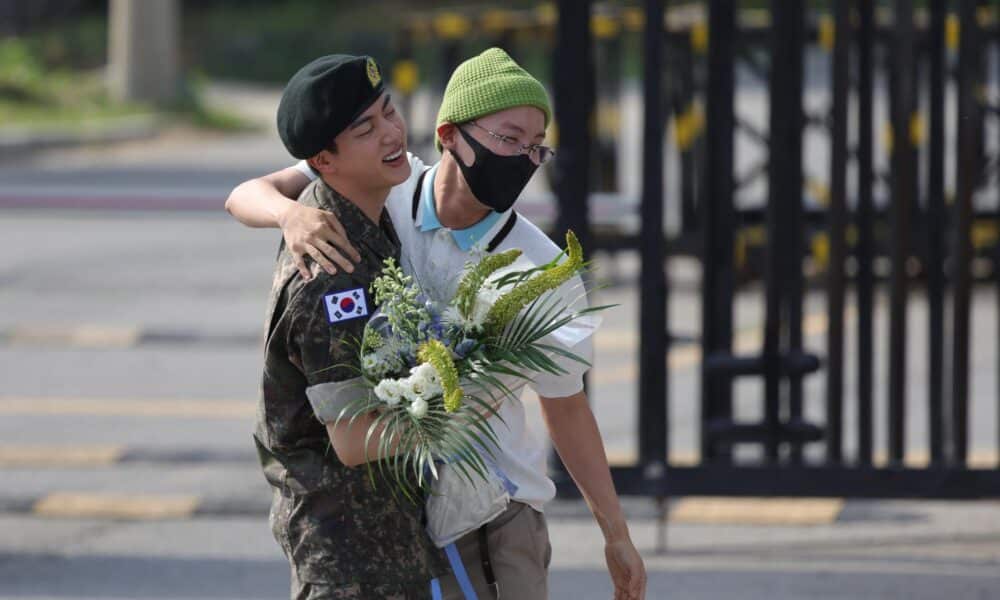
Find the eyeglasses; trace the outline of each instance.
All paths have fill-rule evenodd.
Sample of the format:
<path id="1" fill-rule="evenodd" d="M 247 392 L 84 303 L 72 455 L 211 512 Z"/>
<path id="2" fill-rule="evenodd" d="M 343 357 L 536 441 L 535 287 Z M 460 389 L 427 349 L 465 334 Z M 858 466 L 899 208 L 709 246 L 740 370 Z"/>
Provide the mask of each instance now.
<path id="1" fill-rule="evenodd" d="M 502 144 L 513 145 L 517 147 L 517 154 L 527 155 L 536 161 L 540 165 L 545 163 L 552 159 L 556 153 L 552 148 L 544 145 L 536 144 L 519 144 L 517 139 L 513 137 L 495 132 L 480 125 L 475 121 L 469 121 L 470 124 L 484 131 L 489 135 L 497 140 Z"/>

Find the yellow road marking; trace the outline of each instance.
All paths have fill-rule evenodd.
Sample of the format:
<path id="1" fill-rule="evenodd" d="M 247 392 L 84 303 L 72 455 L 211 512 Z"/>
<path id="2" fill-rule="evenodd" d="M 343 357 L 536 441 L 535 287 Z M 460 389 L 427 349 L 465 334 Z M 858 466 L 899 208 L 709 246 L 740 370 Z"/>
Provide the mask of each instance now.
<path id="1" fill-rule="evenodd" d="M 639 340 L 638 336 L 631 330 L 617 329 L 606 329 L 602 328 L 597 330 L 594 340 L 596 349 L 606 351 L 624 351 L 638 349 Z"/>
<path id="2" fill-rule="evenodd" d="M 106 445 L 84 446 L 53 446 L 27 445 L 25 446 L 0 446 L 0 467 L 37 467 L 58 466 L 71 467 L 112 465 L 119 461 L 124 452 L 123 446 Z"/>
<path id="3" fill-rule="evenodd" d="M 607 459 L 610 465 L 615 466 L 627 466 L 636 464 L 638 457 L 637 452 L 633 449 L 609 448 L 606 452 Z M 670 456 L 670 465 L 679 467 L 686 466 L 696 466 L 699 461 L 699 453 L 691 451 L 671 451 Z"/>
<path id="4" fill-rule="evenodd" d="M 31 326 L 16 328 L 8 335 L 7 343 L 13 345 L 54 346 L 89 348 L 128 348 L 134 346 L 139 339 L 141 333 L 138 327 L 130 326 L 121 326 L 78 325 L 80 326 Z"/>
<path id="5" fill-rule="evenodd" d="M 256 415 L 256 406 L 253 402 L 232 400 L 136 399 L 116 399 L 49 397 L 45 398 L 17 397 L 0 397 L 0 415 L 79 415 L 112 416 L 163 417 L 223 419 L 252 418 Z"/>
<path id="6" fill-rule="evenodd" d="M 721 524 L 774 525 L 817 525 L 834 523 L 844 506 L 844 500 L 839 498 L 806 498 L 800 499 L 760 498 L 687 497 L 678 501 L 671 509 L 669 519 L 675 523 Z"/>
<path id="7" fill-rule="evenodd" d="M 190 517 L 197 508 L 199 502 L 196 496 L 178 495 L 137 495 L 102 493 L 57 492 L 53 493 L 38 501 L 32 509 L 36 516 L 75 518 L 101 518 L 147 520 L 169 519 Z"/>
<path id="8" fill-rule="evenodd" d="M 967 457 L 966 463 L 969 468 L 978 469 L 995 469 L 1000 462 L 1000 454 L 995 450 L 985 450 L 979 449 L 970 451 Z M 903 463 L 906 468 L 927 468 L 930 463 L 930 453 L 926 450 L 914 450 L 905 453 Z M 872 458 L 875 466 L 882 467 L 888 465 L 888 454 L 884 451 L 877 451 Z"/>

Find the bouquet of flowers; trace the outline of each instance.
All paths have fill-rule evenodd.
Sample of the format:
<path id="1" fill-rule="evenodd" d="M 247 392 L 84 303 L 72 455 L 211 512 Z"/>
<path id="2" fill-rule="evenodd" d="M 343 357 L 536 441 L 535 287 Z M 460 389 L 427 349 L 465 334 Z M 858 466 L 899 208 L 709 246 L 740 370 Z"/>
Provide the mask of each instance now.
<path id="1" fill-rule="evenodd" d="M 360 341 L 360 392 L 340 414 L 342 420 L 373 413 L 377 416 L 367 432 L 366 444 L 377 436 L 378 456 L 368 462 L 372 477 L 377 469 L 411 499 L 418 489 L 427 491 L 438 476 L 437 461 L 445 461 L 471 482 L 476 476 L 485 480 L 489 472 L 483 453 L 490 455 L 498 440 L 488 418 L 498 414 L 499 403 L 512 393 L 506 382 L 529 379 L 535 372 L 565 373 L 553 357 L 557 355 L 586 364 L 583 359 L 560 346 L 545 342 L 548 335 L 579 318 L 608 307 L 596 307 L 573 311 L 561 295 L 551 293 L 585 268 L 580 244 L 572 232 L 566 233 L 567 249 L 549 264 L 513 271 L 512 266 L 522 253 L 517 249 L 485 256 L 468 264 L 454 296 L 446 303 L 431 301 L 392 259 L 387 260 L 380 276 L 371 285 L 378 311 L 369 322 Z"/>

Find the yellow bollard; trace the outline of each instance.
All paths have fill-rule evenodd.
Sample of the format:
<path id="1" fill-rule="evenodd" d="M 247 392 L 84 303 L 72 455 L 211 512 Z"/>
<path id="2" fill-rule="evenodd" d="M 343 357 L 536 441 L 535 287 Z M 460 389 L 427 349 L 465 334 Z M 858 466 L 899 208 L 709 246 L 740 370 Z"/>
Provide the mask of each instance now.
<path id="1" fill-rule="evenodd" d="M 392 69 L 392 77 L 393 87 L 403 94 L 408 95 L 412 94 L 417 88 L 419 84 L 419 68 L 415 61 L 407 59 L 396 62 Z"/>
<path id="2" fill-rule="evenodd" d="M 633 7 L 624 10 L 622 14 L 622 19 L 625 29 L 630 32 L 640 32 L 644 30 L 646 20 L 644 10 Z"/>
<path id="3" fill-rule="evenodd" d="M 456 13 L 442 13 L 434 18 L 433 24 L 433 28 L 438 37 L 447 40 L 455 40 L 464 37 L 468 32 L 470 28 L 470 22 L 463 16 Z"/>
<path id="4" fill-rule="evenodd" d="M 831 52 L 835 43 L 836 32 L 834 20 L 828 15 L 821 15 L 818 21 L 818 44 L 825 52 Z"/>
<path id="5" fill-rule="evenodd" d="M 918 111 L 911 115 L 909 127 L 910 141 L 913 146 L 916 147 L 922 146 L 926 138 L 926 122 L 922 113 Z"/>
<path id="6" fill-rule="evenodd" d="M 825 232 L 820 232 L 813 235 L 811 241 L 811 253 L 813 259 L 820 270 L 825 270 L 829 264 L 830 254 L 830 243 L 828 234 Z"/>
<path id="7" fill-rule="evenodd" d="M 951 51 L 957 51 L 960 40 L 960 22 L 957 15 L 949 14 L 946 19 L 945 32 L 946 47 Z"/>
<path id="8" fill-rule="evenodd" d="M 510 12 L 503 10 L 488 10 L 481 15 L 480 22 L 483 30 L 493 35 L 499 35 L 511 28 L 512 21 Z"/>
<path id="9" fill-rule="evenodd" d="M 690 33 L 690 43 L 694 52 L 698 54 L 704 54 L 708 47 L 709 35 L 707 22 L 699 21 L 692 26 Z"/>
<path id="10" fill-rule="evenodd" d="M 616 19 L 609 15 L 605 14 L 594 14 L 591 18 L 591 32 L 597 39 L 602 40 L 610 39 L 618 36 L 620 32 L 620 25 Z"/>

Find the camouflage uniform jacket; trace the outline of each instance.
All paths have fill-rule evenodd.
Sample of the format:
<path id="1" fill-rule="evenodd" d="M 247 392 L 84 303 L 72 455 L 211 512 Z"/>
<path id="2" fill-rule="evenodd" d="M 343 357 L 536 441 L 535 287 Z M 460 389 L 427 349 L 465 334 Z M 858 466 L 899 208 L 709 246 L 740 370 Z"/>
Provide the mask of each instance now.
<path id="1" fill-rule="evenodd" d="M 377 226 L 356 206 L 319 179 L 304 190 L 300 203 L 334 212 L 363 258 L 353 273 L 338 272 L 334 277 L 313 267 L 314 278 L 307 282 L 299 275 L 284 244 L 280 250 L 269 304 L 262 393 L 258 406 L 255 439 L 265 476 L 275 490 L 270 517 L 273 533 L 291 562 L 293 579 L 300 583 L 333 585 L 372 584 L 428 587 L 429 581 L 447 570 L 441 553 L 431 544 L 423 526 L 423 505 L 395 498 L 387 483 L 372 486 L 366 467 L 348 468 L 339 461 L 330 444 L 325 425 L 317 419 L 305 392 L 309 388 L 358 376 L 348 368 L 331 369 L 331 365 L 358 364 L 356 339 L 360 339 L 368 317 L 363 315 L 342 320 L 335 308 L 327 308 L 331 295 L 355 290 L 364 295 L 369 315 L 375 308 L 368 289 L 388 257 L 399 259 L 400 243 L 386 211 Z"/>

